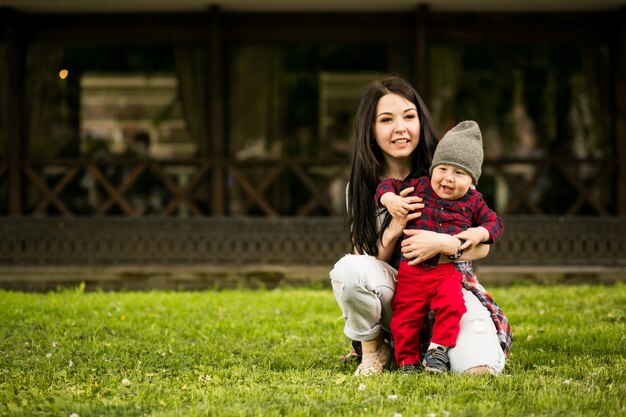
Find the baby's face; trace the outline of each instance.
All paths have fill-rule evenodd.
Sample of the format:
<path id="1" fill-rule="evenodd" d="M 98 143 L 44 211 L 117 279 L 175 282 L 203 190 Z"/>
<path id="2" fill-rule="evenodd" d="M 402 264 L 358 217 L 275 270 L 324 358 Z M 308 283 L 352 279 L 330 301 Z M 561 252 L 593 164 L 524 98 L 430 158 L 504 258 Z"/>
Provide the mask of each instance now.
<path id="1" fill-rule="evenodd" d="M 446 200 L 455 200 L 464 196 L 468 191 L 472 185 L 473 182 L 471 176 L 464 170 L 455 166 L 443 164 L 435 167 L 432 172 L 431 179 L 431 186 L 438 196 Z"/>

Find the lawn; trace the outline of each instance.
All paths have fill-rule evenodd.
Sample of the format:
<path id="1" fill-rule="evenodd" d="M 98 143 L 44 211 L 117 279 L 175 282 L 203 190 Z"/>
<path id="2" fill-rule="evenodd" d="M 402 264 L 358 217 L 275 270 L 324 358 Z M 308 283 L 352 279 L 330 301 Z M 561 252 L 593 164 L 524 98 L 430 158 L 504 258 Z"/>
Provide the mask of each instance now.
<path id="1" fill-rule="evenodd" d="M 236 290 L 196 292 L 83 292 L 80 288 L 44 294 L 0 292 L 0 416 L 388 416 L 622 416 L 626 415 L 626 284 L 610 286 L 546 286 L 524 285 L 496 288 L 491 291 L 506 312 L 512 324 L 515 340 L 505 372 L 499 377 L 404 375 L 392 370 L 376 377 L 353 377 L 356 363 L 344 364 L 338 359 L 350 346 L 342 331 L 340 312 L 329 289 Z"/>

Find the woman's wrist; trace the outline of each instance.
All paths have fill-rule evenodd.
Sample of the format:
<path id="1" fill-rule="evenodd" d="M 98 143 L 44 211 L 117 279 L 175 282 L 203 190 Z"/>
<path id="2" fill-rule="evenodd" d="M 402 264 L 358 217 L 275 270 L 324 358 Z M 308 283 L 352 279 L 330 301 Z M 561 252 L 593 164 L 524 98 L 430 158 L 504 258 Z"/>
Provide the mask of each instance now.
<path id="1" fill-rule="evenodd" d="M 444 254 L 448 256 L 452 256 L 456 254 L 459 250 L 459 248 L 462 244 L 461 240 L 460 239 L 453 236 L 448 235 L 444 235 L 446 236 L 446 240 L 443 247 L 441 251 Z"/>
<path id="2" fill-rule="evenodd" d="M 394 243 L 403 235 L 403 232 L 406 225 L 404 224 L 400 224 L 394 219 L 392 219 L 383 234 L 383 240 L 387 240 Z"/>
<path id="3" fill-rule="evenodd" d="M 448 258 L 454 261 L 459 259 L 463 256 L 464 252 L 464 250 L 460 248 L 465 242 L 465 240 L 458 238 L 460 242 L 459 249 L 458 247 L 457 251 L 453 254 L 448 255 Z"/>
<path id="4" fill-rule="evenodd" d="M 377 258 L 386 262 L 390 259 L 396 244 L 399 236 L 395 236 L 395 235 L 391 233 L 389 227 L 383 232 L 382 237 L 378 244 L 378 254 Z"/>
<path id="5" fill-rule="evenodd" d="M 481 259 L 485 258 L 488 254 L 490 250 L 490 245 L 480 243 L 470 248 L 466 249 L 463 255 L 459 260 L 464 261 L 472 261 Z"/>

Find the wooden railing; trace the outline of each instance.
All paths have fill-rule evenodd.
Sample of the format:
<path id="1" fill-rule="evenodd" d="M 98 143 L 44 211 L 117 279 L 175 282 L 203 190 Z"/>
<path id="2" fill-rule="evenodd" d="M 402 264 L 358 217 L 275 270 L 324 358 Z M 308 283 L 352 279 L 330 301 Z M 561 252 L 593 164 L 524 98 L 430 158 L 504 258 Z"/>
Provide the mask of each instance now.
<path id="1" fill-rule="evenodd" d="M 541 215 L 547 214 L 572 215 L 580 214 L 584 206 L 588 205 L 586 214 L 607 216 L 615 213 L 614 198 L 617 193 L 616 175 L 612 176 L 617 170 L 617 158 L 591 159 L 557 158 L 548 157 L 540 159 L 504 159 L 487 161 L 484 166 L 488 176 L 491 169 L 491 176 L 495 176 L 504 182 L 509 196 L 505 206 L 498 211 L 502 214 L 518 214 L 523 209 L 527 210 L 528 214 Z M 542 200 L 555 200 L 560 199 L 560 212 L 550 212 L 541 207 Z M 543 196 L 533 197 L 533 193 L 541 187 L 545 190 Z M 550 195 L 550 190 L 570 191 L 555 195 Z"/>
<path id="2" fill-rule="evenodd" d="M 215 196 L 224 200 L 219 202 L 226 215 L 275 217 L 338 216 L 343 214 L 345 185 L 350 162 L 345 159 L 317 159 L 284 158 L 276 160 L 149 160 L 66 160 L 24 161 L 20 166 L 22 190 L 9 189 L 9 167 L 0 161 L 0 215 L 16 214 L 8 211 L 10 199 L 21 198 L 22 216 L 60 216 L 64 217 L 115 216 L 138 217 L 155 216 L 202 217 L 211 216 Z M 545 158 L 541 159 L 506 159 L 486 161 L 479 188 L 500 214 L 547 215 L 593 215 L 604 216 L 616 214 L 615 200 L 617 160 L 613 158 L 599 159 L 574 159 Z M 211 177 L 219 169 L 226 179 L 223 190 L 215 190 Z"/>

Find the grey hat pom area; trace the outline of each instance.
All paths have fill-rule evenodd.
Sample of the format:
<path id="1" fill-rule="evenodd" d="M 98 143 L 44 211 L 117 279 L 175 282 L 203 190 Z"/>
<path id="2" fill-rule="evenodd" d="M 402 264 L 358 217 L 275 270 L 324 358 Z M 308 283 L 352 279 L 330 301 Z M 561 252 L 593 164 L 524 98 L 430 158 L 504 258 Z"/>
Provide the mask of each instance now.
<path id="1" fill-rule="evenodd" d="M 481 171 L 484 155 L 483 150 L 482 135 L 478 124 L 474 121 L 463 121 L 458 124 L 447 132 L 439 142 L 435 151 L 430 169 L 430 175 L 436 166 L 444 164 L 456 166 L 465 170 L 472 177 L 474 184 L 477 184 Z"/>

